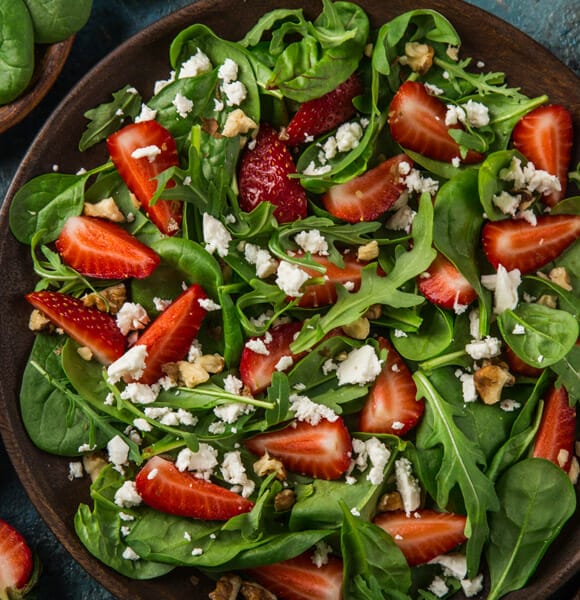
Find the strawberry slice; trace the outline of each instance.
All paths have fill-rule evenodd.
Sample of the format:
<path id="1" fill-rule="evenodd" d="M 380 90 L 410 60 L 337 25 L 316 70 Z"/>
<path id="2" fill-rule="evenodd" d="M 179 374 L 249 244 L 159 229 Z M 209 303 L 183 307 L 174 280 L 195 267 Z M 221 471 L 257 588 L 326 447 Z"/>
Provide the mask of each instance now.
<path id="1" fill-rule="evenodd" d="M 181 293 L 155 320 L 146 330 L 135 344 L 147 346 L 146 365 L 139 380 L 140 383 L 151 384 L 155 383 L 164 374 L 162 368 L 164 364 L 181 360 L 187 353 L 201 326 L 206 310 L 201 306 L 199 301 L 208 297 L 199 285 L 194 284 Z"/>
<path id="2" fill-rule="evenodd" d="M 267 452 L 272 456 L 282 461 L 287 469 L 312 477 L 329 480 L 338 479 L 349 467 L 352 450 L 351 437 L 341 417 L 332 422 L 323 419 L 315 426 L 305 421 L 296 421 L 280 430 L 260 434 L 245 441 L 246 448 L 253 453 L 262 456 Z"/>
<path id="3" fill-rule="evenodd" d="M 476 299 L 477 293 L 468 281 L 454 265 L 443 254 L 439 253 L 429 267 L 426 272 L 417 278 L 417 282 L 419 290 L 428 300 L 434 304 L 447 309 L 452 309 L 459 305 L 468 305 Z"/>
<path id="4" fill-rule="evenodd" d="M 568 177 L 568 168 L 570 163 L 573 140 L 573 129 L 571 113 L 561 105 L 549 105 L 536 108 L 520 119 L 513 131 L 512 139 L 514 147 L 538 168 L 558 177 L 561 185 L 561 191 L 544 195 L 543 200 L 548 206 L 553 206 L 565 196 Z"/>
<path id="5" fill-rule="evenodd" d="M 337 127 L 353 116 L 356 112 L 353 102 L 354 98 L 362 94 L 364 90 L 361 78 L 354 72 L 347 80 L 342 83 L 334 90 L 318 98 L 302 103 L 293 117 L 281 138 L 290 146 L 296 146 L 312 139 Z"/>
<path id="6" fill-rule="evenodd" d="M 152 205 L 150 201 L 157 189 L 158 183 L 155 177 L 172 166 L 179 166 L 178 154 L 174 138 L 164 127 L 154 120 L 150 120 L 127 125 L 107 138 L 108 149 L 112 160 L 129 189 L 133 193 L 144 208 L 146 213 L 151 220 L 164 234 L 173 235 L 179 230 L 182 218 L 182 202 L 175 200 L 159 200 Z M 171 182 L 166 187 L 172 187 Z"/>
<path id="7" fill-rule="evenodd" d="M 333 186 L 323 195 L 322 201 L 326 210 L 334 216 L 352 223 L 375 220 L 392 207 L 395 202 L 406 189 L 402 172 L 406 172 L 413 166 L 413 162 L 402 153 L 385 161 L 367 172 L 344 183 Z M 403 162 L 408 165 L 408 169 L 402 167 Z"/>
<path id="8" fill-rule="evenodd" d="M 180 516 L 208 520 L 225 521 L 236 515 L 249 512 L 255 506 L 253 502 L 233 492 L 218 485 L 195 476 L 189 472 L 182 472 L 178 470 L 174 463 L 158 456 L 154 456 L 144 465 L 135 478 L 136 489 L 142 498 L 144 503 L 153 508 L 162 512 Z"/>
<path id="9" fill-rule="evenodd" d="M 256 581 L 274 594 L 281 600 L 342 600 L 342 591 L 343 563 L 338 557 L 328 556 L 328 563 L 318 567 L 313 563 L 311 554 L 305 553 L 292 559 L 251 569 L 247 571 Z"/>
<path id="10" fill-rule="evenodd" d="M 541 422 L 534 442 L 532 456 L 547 459 L 563 468 L 567 473 L 570 468 L 574 452 L 576 425 L 576 408 L 570 406 L 567 390 L 562 386 L 558 388 L 553 387 L 548 391 L 545 401 Z"/>
<path id="11" fill-rule="evenodd" d="M 508 271 L 518 268 L 522 274 L 535 271 L 555 259 L 580 236 L 580 216 L 572 215 L 545 215 L 537 218 L 537 225 L 532 225 L 524 220 L 504 220 L 485 223 L 482 232 L 482 245 L 488 260 L 496 270 L 501 263 Z"/>
<path id="12" fill-rule="evenodd" d="M 416 425 L 424 412 L 424 400 L 416 400 L 417 390 L 410 371 L 402 359 L 387 340 L 381 337 L 378 341 L 380 348 L 388 351 L 387 358 L 381 372 L 375 381 L 371 389 L 359 416 L 359 428 L 360 432 L 377 433 L 387 433 L 402 436 Z"/>
<path id="13" fill-rule="evenodd" d="M 423 84 L 415 81 L 406 81 L 399 88 L 390 104 L 388 116 L 388 121 L 393 139 L 403 147 L 433 159 L 448 162 L 456 157 L 460 157 L 460 149 L 458 144 L 449 134 L 448 130 L 452 128 L 461 128 L 460 124 L 450 127 L 445 124 L 445 119 L 447 108 L 445 104 L 436 97 L 429 94 Z M 468 164 L 480 162 L 484 157 L 480 153 L 470 150 L 462 162 Z"/>
<path id="14" fill-rule="evenodd" d="M 504 346 L 504 357 L 509 367 L 510 372 L 524 376 L 537 378 L 542 374 L 543 370 L 532 366 L 523 361 L 506 343 Z"/>
<path id="15" fill-rule="evenodd" d="M 378 515 L 374 518 L 374 523 L 390 534 L 405 556 L 410 566 L 413 566 L 426 563 L 439 555 L 448 552 L 467 539 L 464 532 L 467 517 L 452 513 L 442 513 L 427 509 L 421 509 L 408 516 L 402 511 L 385 512 Z"/>
<path id="16" fill-rule="evenodd" d="M 301 329 L 303 324 L 299 322 L 289 322 L 272 327 L 265 336 L 251 338 L 242 351 L 239 368 L 242 381 L 249 389 L 253 395 L 260 393 L 266 389 L 271 383 L 272 375 L 276 369 L 276 366 L 283 357 L 291 357 L 294 362 L 300 359 L 304 354 L 294 355 L 290 350 L 290 345 L 294 340 L 295 336 Z M 253 349 L 257 343 L 262 342 L 265 349 L 260 348 L 261 352 Z M 264 349 L 269 353 L 264 354 Z"/>
<path id="17" fill-rule="evenodd" d="M 0 518 L 0 598 L 4 599 L 13 598 L 24 598 L 25 593 L 33 584 L 31 580 L 34 564 L 32 552 L 23 536 L 13 527 L 5 521 Z"/>
<path id="18" fill-rule="evenodd" d="M 319 255 L 312 255 L 311 258 L 318 263 L 326 268 L 326 272 L 323 275 L 316 270 L 301 266 L 304 271 L 310 274 L 313 278 L 322 276 L 326 279 L 324 283 L 316 284 L 306 284 L 302 289 L 304 294 L 300 298 L 298 303 L 300 307 L 307 308 L 315 308 L 332 304 L 336 301 L 337 295 L 336 284 L 345 284 L 349 287 L 350 291 L 357 291 L 360 286 L 362 276 L 361 273 L 363 268 L 368 263 L 359 261 L 353 253 L 343 254 L 344 267 L 339 267 L 330 261 L 327 257 Z"/>
<path id="19" fill-rule="evenodd" d="M 160 258 L 154 251 L 117 224 L 96 218 L 83 216 L 76 216 L 68 218 L 56 242 L 56 247 L 64 262 L 86 276 L 105 279 L 145 278 L 152 273 L 160 262 Z"/>
<path id="20" fill-rule="evenodd" d="M 254 149 L 246 148 L 242 156 L 238 177 L 240 207 L 247 212 L 251 211 L 262 202 L 271 202 L 276 208 L 274 215 L 279 223 L 291 222 L 307 216 L 307 204 L 306 193 L 297 179 L 288 177 L 297 172 L 293 158 L 287 146 L 279 140 L 278 133 L 271 125 L 263 123 L 260 126 Z"/>
<path id="21" fill-rule="evenodd" d="M 46 290 L 28 293 L 25 297 L 28 302 L 43 313 L 57 326 L 78 343 L 89 348 L 96 359 L 103 364 L 107 365 L 118 359 L 125 351 L 126 339 L 119 329 L 114 318 L 110 315 L 95 308 L 85 306 L 81 300 L 58 292 Z"/>

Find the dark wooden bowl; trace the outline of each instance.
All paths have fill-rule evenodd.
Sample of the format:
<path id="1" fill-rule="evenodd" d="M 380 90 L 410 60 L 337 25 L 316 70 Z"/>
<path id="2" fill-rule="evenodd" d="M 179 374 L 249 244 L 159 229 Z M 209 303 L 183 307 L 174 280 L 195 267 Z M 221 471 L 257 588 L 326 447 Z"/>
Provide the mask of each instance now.
<path id="1" fill-rule="evenodd" d="M 0 430 L 10 457 L 23 484 L 40 514 L 66 548 L 87 571 L 120 599 L 143 600 L 207 598 L 212 583 L 202 577 L 195 591 L 190 580 L 193 571 L 181 569 L 154 581 L 135 581 L 119 575 L 91 556 L 77 539 L 73 526 L 73 517 L 79 502 L 90 502 L 86 479 L 69 482 L 67 478 L 68 460 L 46 454 L 32 445 L 23 427 L 18 406 L 18 398 L 21 376 L 32 342 L 32 336 L 26 327 L 30 310 L 22 296 L 33 288 L 34 282 L 28 248 L 16 242 L 8 231 L 8 209 L 14 192 L 31 177 L 50 171 L 53 163 L 58 162 L 61 172 L 76 172 L 81 166 L 88 167 L 103 161 L 106 152 L 102 144 L 81 156 L 75 149 L 85 125 L 83 112 L 110 98 L 110 94 L 129 82 L 146 95 L 150 93 L 155 79 L 166 78 L 169 71 L 168 50 L 171 39 L 183 28 L 195 22 L 205 23 L 223 37 L 239 40 L 259 16 L 268 10 L 286 5 L 303 6 L 310 17 L 319 12 L 320 5 L 305 0 L 205 0 L 185 8 L 150 26 L 122 45 L 85 76 L 60 105 L 39 134 L 17 172 L 1 211 L 0 269 L 3 277 L 0 330 L 2 381 L 0 388 Z M 578 78 L 545 49 L 524 34 L 488 13 L 458 0 L 359 0 L 376 25 L 412 8 L 434 8 L 446 15 L 456 27 L 464 42 L 463 55 L 486 61 L 486 69 L 506 72 L 510 83 L 532 97 L 549 91 L 552 101 L 564 103 L 573 113 L 576 132 L 580 130 L 580 103 Z M 577 513 L 550 550 L 526 589 L 509 595 L 509 600 L 544 600 L 580 570 L 580 519 Z M 580 160 L 580 144 L 576 141 L 573 164 Z"/>
<path id="2" fill-rule="evenodd" d="M 57 79 L 69 55 L 75 36 L 73 35 L 65 40 L 52 44 L 38 44 L 35 48 L 35 67 L 32 79 L 23 94 L 10 103 L 0 107 L 0 134 L 16 124 L 26 117 L 39 103 L 43 99 Z"/>

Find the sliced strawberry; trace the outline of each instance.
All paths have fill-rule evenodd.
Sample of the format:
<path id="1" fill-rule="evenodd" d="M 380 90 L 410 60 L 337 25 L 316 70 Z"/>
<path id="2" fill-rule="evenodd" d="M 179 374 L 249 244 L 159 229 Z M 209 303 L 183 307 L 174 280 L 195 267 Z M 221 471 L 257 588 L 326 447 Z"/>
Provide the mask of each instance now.
<path id="1" fill-rule="evenodd" d="M 580 236 L 580 216 L 574 215 L 545 215 L 537 218 L 537 225 L 533 225 L 524 220 L 504 220 L 485 223 L 482 232 L 482 245 L 488 260 L 496 270 L 501 263 L 508 271 L 518 268 L 523 275 L 539 269 L 556 258 Z"/>
<path id="2" fill-rule="evenodd" d="M 353 116 L 356 112 L 353 102 L 354 98 L 362 94 L 364 90 L 361 78 L 354 72 L 347 80 L 342 83 L 334 90 L 318 98 L 303 103 L 291 120 L 282 138 L 290 146 L 296 146 L 312 139 L 337 127 Z"/>
<path id="3" fill-rule="evenodd" d="M 250 346 L 246 345 L 243 350 L 240 362 L 240 375 L 243 382 L 254 395 L 263 391 L 271 384 L 272 374 L 276 371 L 276 366 L 283 357 L 289 356 L 295 361 L 299 360 L 304 354 L 296 355 L 290 351 L 290 345 L 294 340 L 295 336 L 301 329 L 303 324 L 299 322 L 291 322 L 272 327 L 265 336 L 250 338 Z M 262 342 L 268 354 L 261 353 L 251 349 L 254 342 Z"/>
<path id="4" fill-rule="evenodd" d="M 402 153 L 385 161 L 367 172 L 344 183 L 333 186 L 322 196 L 322 201 L 326 210 L 334 216 L 352 223 L 375 220 L 392 207 L 406 187 L 401 170 L 408 171 L 400 166 L 404 163 L 411 169 L 413 162 Z"/>
<path id="5" fill-rule="evenodd" d="M 119 358 L 124 353 L 126 345 L 126 339 L 119 329 L 114 318 L 110 315 L 95 308 L 85 306 L 81 300 L 58 292 L 45 290 L 30 293 L 25 296 L 28 302 L 43 313 L 58 327 L 80 344 L 89 348 L 96 359 L 103 364 L 107 365 Z"/>
<path id="6" fill-rule="evenodd" d="M 305 421 L 294 422 L 280 430 L 260 434 L 245 441 L 246 448 L 257 455 L 263 455 L 267 452 L 272 456 L 282 461 L 287 469 L 312 477 L 329 480 L 338 479 L 349 467 L 352 450 L 351 437 L 341 417 L 332 422 L 323 419 L 315 426 Z"/>
<path id="7" fill-rule="evenodd" d="M 448 552 L 467 539 L 464 532 L 467 517 L 452 513 L 442 513 L 427 509 L 420 509 L 408 516 L 402 511 L 385 512 L 377 515 L 374 519 L 374 523 L 389 533 L 406 558 L 410 566 L 424 564 L 437 556 Z"/>
<path id="8" fill-rule="evenodd" d="M 182 472 L 178 470 L 174 463 L 155 455 L 144 465 L 135 478 L 136 489 L 142 498 L 144 503 L 159 511 L 181 516 L 206 520 L 215 520 L 224 521 L 234 516 L 249 512 L 253 506 L 253 502 L 233 492 L 218 485 L 195 476 L 189 472 Z"/>
<path id="9" fill-rule="evenodd" d="M 527 377 L 538 377 L 542 374 L 543 370 L 532 366 L 526 363 L 506 344 L 504 347 L 504 357 L 509 367 L 510 372 Z"/>
<path id="10" fill-rule="evenodd" d="M 445 119 L 447 108 L 445 104 L 435 96 L 429 94 L 423 84 L 415 81 L 407 81 L 400 86 L 389 106 L 388 120 L 392 136 L 402 147 L 436 160 L 451 162 L 452 158 L 460 157 L 460 149 L 458 144 L 449 134 L 448 130 L 452 128 L 462 128 L 458 125 L 450 127 L 445 124 Z M 483 159 L 483 155 L 470 149 L 462 162 L 470 164 L 479 162 Z"/>
<path id="11" fill-rule="evenodd" d="M 362 268 L 368 263 L 359 261 L 355 254 L 343 254 L 344 267 L 338 267 L 326 257 L 318 255 L 312 255 L 312 259 L 326 268 L 326 272 L 322 274 L 316 270 L 305 267 L 300 267 L 313 277 L 324 277 L 326 282 L 318 284 L 308 284 L 303 287 L 303 295 L 299 300 L 299 306 L 305 308 L 314 308 L 334 303 L 337 297 L 336 284 L 345 284 L 349 287 L 350 291 L 356 291 L 360 288 Z"/>
<path id="12" fill-rule="evenodd" d="M 293 158 L 285 144 L 279 140 L 278 133 L 271 125 L 265 123 L 260 125 L 259 131 L 254 149 L 247 147 L 242 155 L 238 178 L 240 207 L 245 211 L 249 212 L 262 202 L 269 202 L 276 206 L 274 215 L 279 223 L 291 222 L 307 216 L 307 204 L 306 193 L 298 179 L 288 177 L 297 172 Z"/>
<path id="13" fill-rule="evenodd" d="M 105 279 L 145 278 L 151 274 L 160 262 L 160 258 L 155 252 L 117 224 L 97 218 L 82 216 L 76 216 L 68 218 L 56 242 L 56 246 L 64 262 L 86 276 Z"/>
<path id="14" fill-rule="evenodd" d="M 425 273 L 417 278 L 418 290 L 432 303 L 447 309 L 452 309 L 459 305 L 468 305 L 476 299 L 477 293 L 468 281 L 454 265 L 443 254 L 438 253 L 436 257 Z"/>
<path id="15" fill-rule="evenodd" d="M 149 120 L 127 125 L 107 138 L 108 149 L 112 160 L 129 189 L 133 192 L 148 216 L 163 234 L 174 235 L 180 228 L 182 217 L 182 202 L 174 200 L 159 200 L 151 205 L 151 200 L 157 189 L 158 183 L 155 177 L 172 166 L 179 166 L 179 161 L 175 140 L 169 132 L 155 120 Z M 141 157 L 132 155 L 141 150 L 147 155 Z M 145 152 L 149 147 L 153 151 L 150 153 Z M 172 187 L 170 182 L 167 187 Z"/>
<path id="16" fill-rule="evenodd" d="M 23 536 L 13 527 L 5 521 L 0 519 L 0 598 L 23 598 L 23 589 L 28 587 L 33 571 L 34 562 L 31 550 Z"/>
<path id="17" fill-rule="evenodd" d="M 573 141 L 573 129 L 571 113 L 561 105 L 548 105 L 536 108 L 520 119 L 513 131 L 513 145 L 538 169 L 544 170 L 558 178 L 561 185 L 561 191 L 547 194 L 543 197 L 544 202 L 550 206 L 554 206 L 557 202 L 565 196 Z"/>
<path id="18" fill-rule="evenodd" d="M 331 556 L 327 557 L 329 562 L 318 568 L 313 562 L 310 554 L 306 553 L 292 559 L 251 569 L 247 571 L 256 581 L 274 594 L 281 600 L 342 600 L 342 591 L 343 564 L 341 559 Z"/>
<path id="19" fill-rule="evenodd" d="M 544 458 L 562 467 L 565 471 L 569 470 L 574 453 L 576 426 L 576 408 L 569 405 L 568 393 L 563 385 L 559 388 L 551 387 L 546 397 L 540 426 L 535 439 L 532 453 L 534 457 Z"/>
<path id="20" fill-rule="evenodd" d="M 402 436 L 416 425 L 424 412 L 424 401 L 416 400 L 417 390 L 410 371 L 404 362 L 391 345 L 385 338 L 378 338 L 379 347 L 388 351 L 387 358 L 381 372 L 375 381 L 371 389 L 359 416 L 359 431 L 373 433 L 386 433 Z"/>
<path id="21" fill-rule="evenodd" d="M 201 326 L 206 311 L 198 302 L 208 297 L 199 285 L 195 284 L 187 289 L 166 308 L 145 331 L 137 341 L 135 345 L 145 345 L 147 349 L 146 365 L 142 375 L 139 379 L 139 383 L 154 384 L 163 374 L 162 368 L 164 364 L 181 360 L 187 353 Z"/>

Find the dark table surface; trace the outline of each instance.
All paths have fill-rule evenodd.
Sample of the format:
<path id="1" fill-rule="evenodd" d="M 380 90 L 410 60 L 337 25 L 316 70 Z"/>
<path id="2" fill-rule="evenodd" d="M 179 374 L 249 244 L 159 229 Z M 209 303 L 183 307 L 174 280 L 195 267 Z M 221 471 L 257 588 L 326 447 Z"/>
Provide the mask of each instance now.
<path id="1" fill-rule="evenodd" d="M 10 182 L 23 156 L 48 116 L 81 76 L 120 43 L 147 25 L 188 4 L 191 0 L 94 0 L 93 10 L 88 24 L 78 33 L 68 60 L 56 84 L 39 106 L 23 121 L 0 136 L 0 200 L 3 200 Z M 42 561 L 43 570 L 38 587 L 38 600 L 113 600 L 112 596 L 76 563 L 48 529 L 26 495 L 0 441 L 0 517 L 10 522 L 23 533 Z M 547 48 L 576 73 L 580 75 L 580 2 L 576 0 L 471 0 L 471 3 L 492 13 L 525 32 Z M 551 600 L 570 600 L 578 597 L 580 582 L 578 577 Z"/>

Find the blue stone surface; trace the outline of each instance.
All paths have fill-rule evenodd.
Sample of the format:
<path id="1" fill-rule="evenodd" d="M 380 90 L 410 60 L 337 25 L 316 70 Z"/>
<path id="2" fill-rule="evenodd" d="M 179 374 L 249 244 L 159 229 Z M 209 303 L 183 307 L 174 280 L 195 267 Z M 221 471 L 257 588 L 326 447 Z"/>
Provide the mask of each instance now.
<path id="1" fill-rule="evenodd" d="M 25 152 L 47 117 L 78 79 L 93 65 L 121 42 L 152 22 L 190 3 L 190 0 L 95 0 L 90 22 L 77 36 L 70 56 L 58 81 L 46 98 L 24 121 L 0 136 L 0 201 L 4 197 L 11 179 Z M 37 590 L 38 600 L 114 600 L 112 595 L 105 590 L 73 560 L 48 529 L 28 499 L 9 461 L 4 448 L 0 441 L 0 517 L 10 522 L 20 530 L 38 554 L 44 566 Z M 580 2 L 576 0 L 471 0 L 470 3 L 498 16 L 526 33 L 544 46 L 576 73 L 580 75 Z M 578 590 L 579 583 L 576 579 L 551 600 L 570 600 Z"/>

